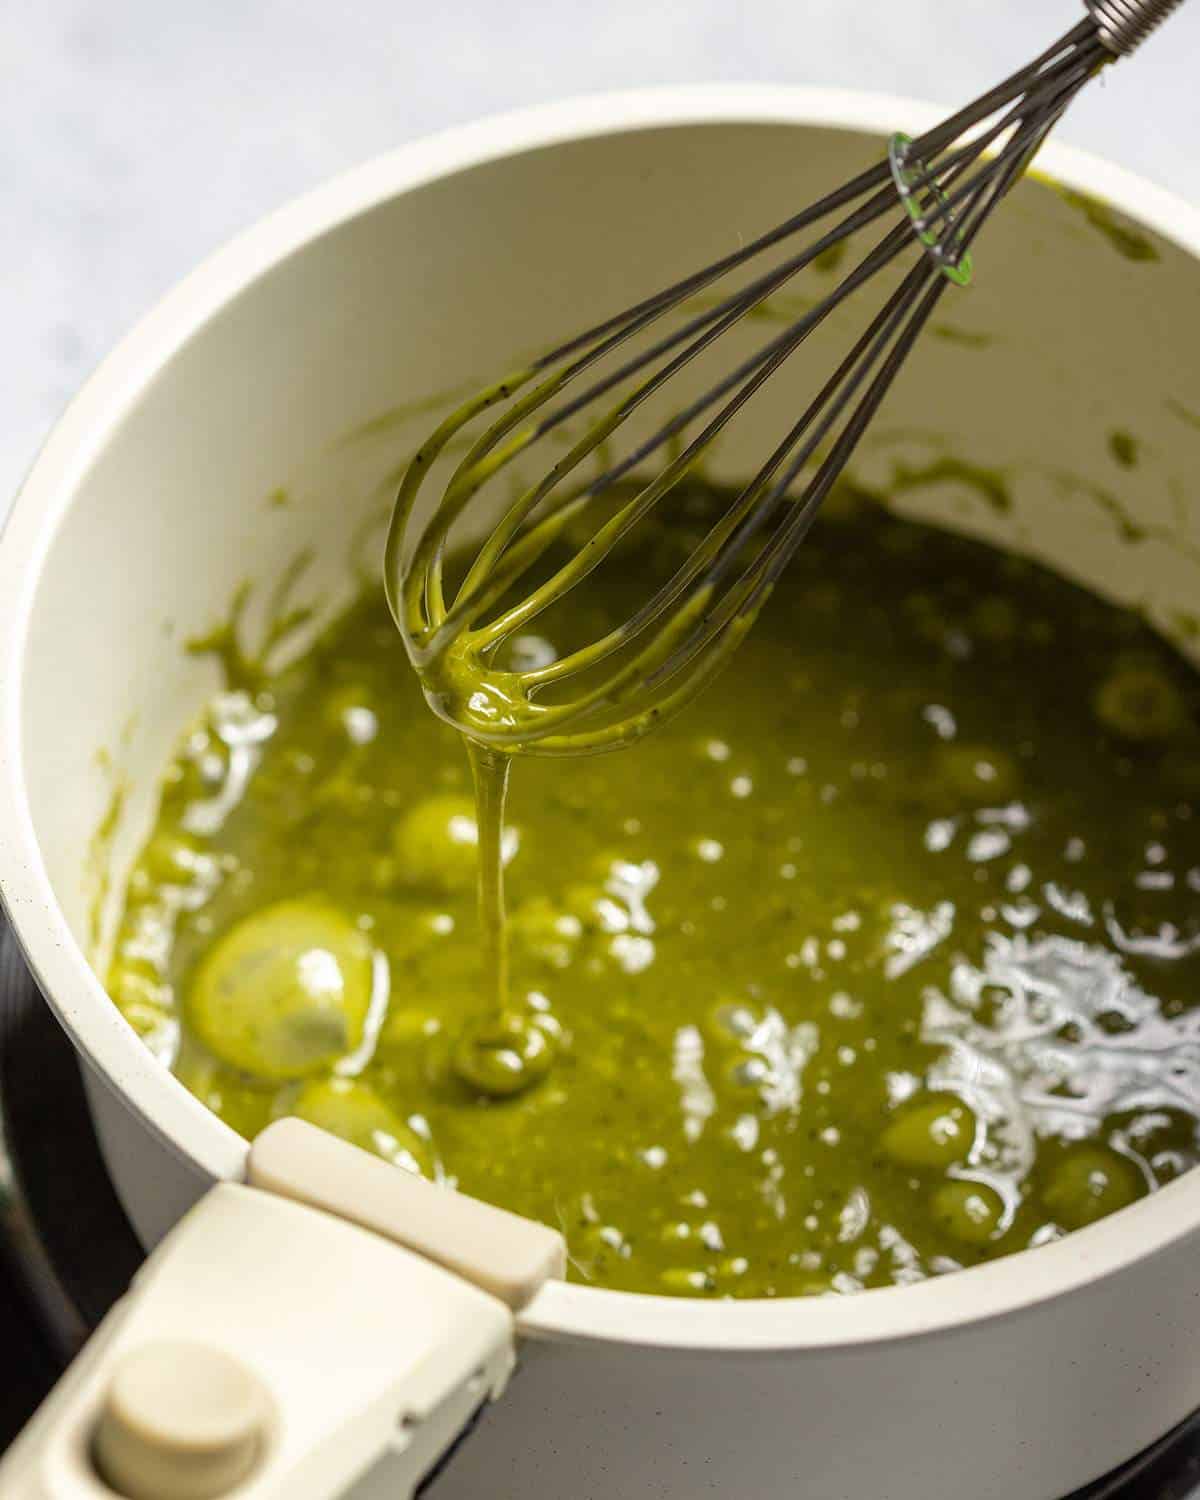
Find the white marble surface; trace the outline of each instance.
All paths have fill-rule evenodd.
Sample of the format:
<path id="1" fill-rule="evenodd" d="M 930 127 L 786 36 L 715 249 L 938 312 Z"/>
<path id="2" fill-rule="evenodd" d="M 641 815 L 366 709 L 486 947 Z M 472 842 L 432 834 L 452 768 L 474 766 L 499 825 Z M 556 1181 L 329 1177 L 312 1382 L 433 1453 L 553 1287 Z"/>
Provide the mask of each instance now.
<path id="1" fill-rule="evenodd" d="M 706 80 L 818 83 L 871 88 L 958 104 L 1039 49 L 1078 15 L 1077 0 L 619 0 L 151 0 L 0 0 L 0 515 L 49 424 L 98 359 L 171 283 L 232 232 L 332 173 L 421 133 L 481 114 L 574 92 Z M 1200 198 L 1200 0 L 1193 0 L 1135 60 L 1093 87 L 1060 129 L 1061 137 L 1105 154 L 1195 198 Z"/>

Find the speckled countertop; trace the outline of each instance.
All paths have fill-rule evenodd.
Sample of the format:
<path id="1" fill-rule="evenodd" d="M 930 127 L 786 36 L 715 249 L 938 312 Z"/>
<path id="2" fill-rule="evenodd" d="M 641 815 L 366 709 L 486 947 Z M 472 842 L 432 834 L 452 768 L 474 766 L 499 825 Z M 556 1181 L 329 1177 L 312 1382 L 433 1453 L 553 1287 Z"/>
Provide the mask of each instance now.
<path id="1" fill-rule="evenodd" d="M 96 362 L 172 283 L 230 234 L 331 174 L 415 136 L 478 115 L 575 92 L 709 80 L 814 83 L 874 89 L 957 104 L 1036 51 L 1073 20 L 1079 0 L 789 0 L 508 0 L 442 0 L 434 5 L 388 0 L 7 0 L 0 12 L 0 516 L 49 425 Z M 1199 199 L 1200 2 L 1184 9 L 1135 61 L 1091 90 L 1060 129 L 1061 137 L 1109 156 Z"/>

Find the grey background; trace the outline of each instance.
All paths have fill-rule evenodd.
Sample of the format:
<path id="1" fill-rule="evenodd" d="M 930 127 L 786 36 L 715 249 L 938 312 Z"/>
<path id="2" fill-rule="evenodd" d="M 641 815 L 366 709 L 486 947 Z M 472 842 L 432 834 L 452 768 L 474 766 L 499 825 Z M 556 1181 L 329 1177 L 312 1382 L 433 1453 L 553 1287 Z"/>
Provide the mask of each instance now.
<path id="1" fill-rule="evenodd" d="M 1075 0 L 484 0 L 0 0 L 0 516 L 50 423 L 99 358 L 178 277 L 234 231 L 334 172 L 422 133 L 479 115 L 576 92 L 709 80 L 813 83 L 877 89 L 956 105 L 1046 46 L 1082 12 Z M 1092 87 L 1060 128 L 1060 138 L 1097 150 L 1194 199 L 1200 196 L 1200 0 L 1192 0 L 1136 58 Z"/>

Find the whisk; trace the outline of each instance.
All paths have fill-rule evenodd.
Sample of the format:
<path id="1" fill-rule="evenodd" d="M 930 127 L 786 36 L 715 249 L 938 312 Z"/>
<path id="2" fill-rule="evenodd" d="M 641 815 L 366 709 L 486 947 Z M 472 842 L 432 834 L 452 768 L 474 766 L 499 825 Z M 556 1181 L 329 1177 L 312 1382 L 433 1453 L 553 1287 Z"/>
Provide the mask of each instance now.
<path id="1" fill-rule="evenodd" d="M 728 660 L 801 543 L 943 294 L 971 280 L 971 249 L 981 229 L 1077 94 L 1105 63 L 1130 54 L 1182 0 L 1085 0 L 1086 16 L 1041 55 L 941 124 L 915 139 L 895 135 L 884 160 L 750 243 L 587 330 L 479 392 L 439 425 L 411 459 L 401 483 L 387 543 L 385 574 L 389 603 L 432 707 L 477 745 L 505 754 L 557 755 L 593 753 L 629 744 L 681 709 Z M 725 428 L 831 314 L 907 250 L 915 261 L 747 484 L 732 497 L 687 558 L 625 620 L 553 660 L 505 661 L 505 645 L 605 561 L 619 542 L 677 488 Z M 681 371 L 805 269 L 889 214 L 889 227 L 833 290 L 665 421 L 653 418 L 650 402 L 669 400 Z M 568 422 L 583 418 L 587 429 L 539 477 L 508 500 L 451 593 L 444 580 L 451 528 L 479 533 L 481 517 L 496 514 L 492 484 L 540 443 L 565 440 Z M 414 523 L 424 484 L 436 461 L 470 424 L 499 407 L 451 472 L 427 521 Z M 537 586 L 518 587 L 549 550 L 583 525 L 585 537 Z M 699 295 L 778 246 L 788 253 L 723 297 Z M 636 413 L 652 415 L 652 432 L 616 451 L 622 429 Z M 601 454 L 602 472 L 586 484 L 572 477 L 592 452 Z M 650 327 L 677 309 L 685 320 L 665 333 Z M 662 454 L 657 470 L 644 478 L 645 465 Z M 788 243 L 810 229 L 802 249 Z M 647 346 L 623 347 L 645 333 Z"/>

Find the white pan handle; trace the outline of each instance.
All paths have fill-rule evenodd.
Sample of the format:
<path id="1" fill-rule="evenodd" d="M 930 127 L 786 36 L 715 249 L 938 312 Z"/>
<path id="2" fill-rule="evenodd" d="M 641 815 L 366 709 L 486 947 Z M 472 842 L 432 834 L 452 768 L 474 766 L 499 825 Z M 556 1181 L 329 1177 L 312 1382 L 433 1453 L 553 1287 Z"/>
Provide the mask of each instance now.
<path id="1" fill-rule="evenodd" d="M 406 1500 L 483 1403 L 500 1395 L 514 1364 L 514 1307 L 550 1274 L 561 1274 L 562 1240 L 552 1232 L 416 1179 L 297 1121 L 285 1121 L 259 1139 L 249 1173 L 261 1186 L 218 1184 L 185 1216 L 152 1255 L 0 1465 L 0 1500 L 214 1500 L 236 1489 L 237 1500 L 318 1500 L 340 1496 L 385 1454 L 396 1500 Z M 471 1283 L 471 1264 L 443 1269 L 466 1254 L 466 1239 L 493 1291 Z M 428 1240 L 421 1254 L 396 1243 L 397 1238 Z"/>

